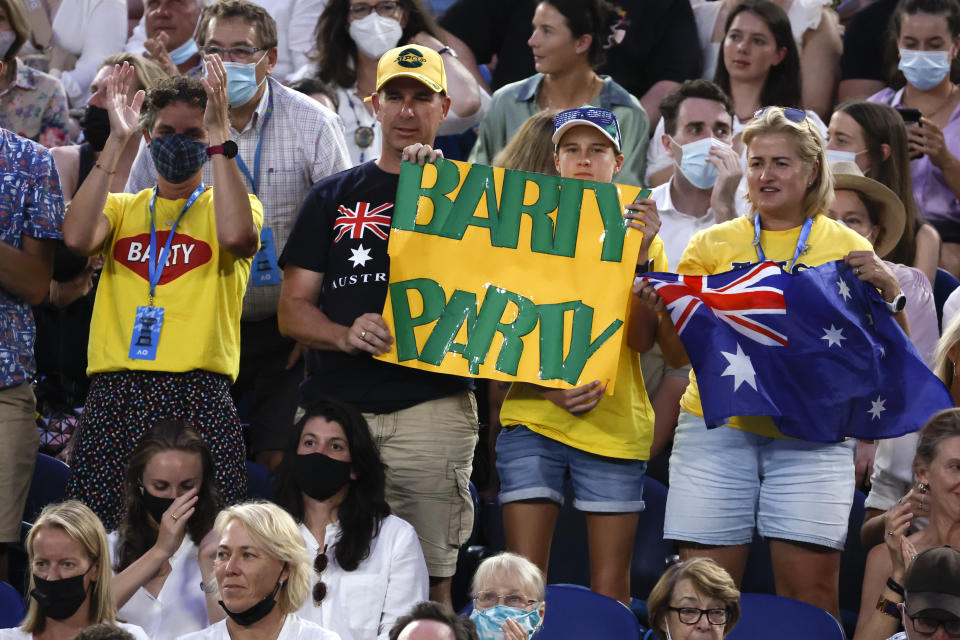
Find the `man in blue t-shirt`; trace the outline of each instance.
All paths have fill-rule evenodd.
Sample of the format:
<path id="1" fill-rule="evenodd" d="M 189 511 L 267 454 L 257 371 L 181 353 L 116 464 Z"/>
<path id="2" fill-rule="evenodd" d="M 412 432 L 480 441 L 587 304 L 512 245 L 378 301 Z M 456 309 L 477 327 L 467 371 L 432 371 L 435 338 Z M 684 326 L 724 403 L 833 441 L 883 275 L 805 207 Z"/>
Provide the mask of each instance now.
<path id="1" fill-rule="evenodd" d="M 3 445 L 0 449 L 0 580 L 7 580 L 6 544 L 19 540 L 21 521 L 39 444 L 39 434 L 34 420 L 35 400 L 30 383 L 36 371 L 33 346 L 36 330 L 30 305 L 38 305 L 46 298 L 52 273 L 56 240 L 61 238 L 64 208 L 59 178 L 48 150 L 41 145 L 0 128 L 0 441 Z M 5 65 L 0 61 L 0 74 Z"/>
<path id="2" fill-rule="evenodd" d="M 393 512 L 416 527 L 431 578 L 431 599 L 450 604 L 449 578 L 455 573 L 457 552 L 472 531 L 473 509 L 468 486 L 477 434 L 476 402 L 466 379 L 392 365 L 371 358 L 392 348 L 393 338 L 380 314 L 386 298 L 389 269 L 387 245 L 404 148 L 418 143 L 430 145 L 450 106 L 442 60 L 434 50 L 412 45 L 390 50 L 379 59 L 376 92 L 370 97 L 383 133 L 380 157 L 316 183 L 305 200 L 279 262 L 285 270 L 278 312 L 280 332 L 311 348 L 306 357 L 306 379 L 300 388 L 304 404 L 325 396 L 348 402 L 363 411 L 387 468 L 386 496 Z"/>

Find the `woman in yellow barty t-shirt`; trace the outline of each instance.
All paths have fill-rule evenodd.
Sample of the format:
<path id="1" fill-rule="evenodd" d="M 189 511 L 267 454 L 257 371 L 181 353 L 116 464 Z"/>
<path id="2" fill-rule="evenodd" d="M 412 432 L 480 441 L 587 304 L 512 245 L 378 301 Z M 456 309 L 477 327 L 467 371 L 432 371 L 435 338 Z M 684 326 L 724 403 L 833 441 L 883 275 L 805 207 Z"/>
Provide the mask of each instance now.
<path id="1" fill-rule="evenodd" d="M 670 477 L 664 537 L 679 540 L 681 559 L 697 556 L 712 557 L 740 583 L 754 529 L 771 540 L 771 553 L 777 593 L 805 601 L 839 616 L 838 575 L 854 488 L 853 441 L 825 444 L 782 437 L 770 417 L 733 417 L 727 426 L 708 430 L 704 422 L 695 372 L 690 373 L 691 382 L 681 401 L 681 410 L 670 460 Z M 756 213 L 705 229 L 693 237 L 676 270 L 681 274 L 704 275 L 720 273 L 764 259 L 776 260 L 793 272 L 842 258 L 860 279 L 875 285 L 890 303 L 900 294 L 899 285 L 862 236 L 824 215 L 833 196 L 833 184 L 820 134 L 801 110 L 768 106 L 742 134 L 747 148 L 748 197 Z M 644 301 L 663 312 L 663 303 L 650 284 L 643 283 L 635 290 Z M 664 325 L 672 327 L 667 313 Z"/>

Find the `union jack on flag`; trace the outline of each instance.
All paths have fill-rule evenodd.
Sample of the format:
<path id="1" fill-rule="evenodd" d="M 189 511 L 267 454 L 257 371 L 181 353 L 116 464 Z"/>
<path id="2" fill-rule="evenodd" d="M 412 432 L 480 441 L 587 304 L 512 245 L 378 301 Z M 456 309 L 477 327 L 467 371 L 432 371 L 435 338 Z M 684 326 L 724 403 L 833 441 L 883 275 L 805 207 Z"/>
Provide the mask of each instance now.
<path id="1" fill-rule="evenodd" d="M 379 238 L 387 240 L 392 217 L 382 214 L 393 207 L 393 203 L 386 203 L 371 209 L 368 202 L 358 202 L 355 211 L 341 204 L 338 208 L 339 215 L 335 220 L 334 229 L 339 231 L 334 242 L 338 242 L 349 232 L 349 239 L 362 239 L 365 232 L 370 231 Z"/>
<path id="2" fill-rule="evenodd" d="M 682 334 L 694 312 L 703 304 L 718 318 L 743 336 L 767 346 L 785 346 L 789 343 L 787 337 L 754 317 L 768 314 L 783 315 L 787 313 L 783 290 L 775 286 L 768 286 L 763 282 L 773 276 L 782 276 L 782 269 L 773 262 L 764 262 L 747 269 L 739 277 L 719 287 L 711 287 L 709 282 L 721 280 L 715 276 L 701 276 L 679 275 L 675 282 L 656 281 L 652 283 L 668 307 L 678 334 Z"/>
<path id="3" fill-rule="evenodd" d="M 861 281 L 841 259 L 791 274 L 771 262 L 745 266 L 725 273 L 703 276 L 652 273 L 641 276 L 654 286 L 667 304 L 697 379 L 704 421 L 709 428 L 725 425 L 735 416 L 769 416 L 783 435 L 813 442 L 837 442 L 846 437 L 871 439 L 895 437 L 918 429 L 934 412 L 953 405 L 949 392 L 928 368 L 871 284 Z"/>

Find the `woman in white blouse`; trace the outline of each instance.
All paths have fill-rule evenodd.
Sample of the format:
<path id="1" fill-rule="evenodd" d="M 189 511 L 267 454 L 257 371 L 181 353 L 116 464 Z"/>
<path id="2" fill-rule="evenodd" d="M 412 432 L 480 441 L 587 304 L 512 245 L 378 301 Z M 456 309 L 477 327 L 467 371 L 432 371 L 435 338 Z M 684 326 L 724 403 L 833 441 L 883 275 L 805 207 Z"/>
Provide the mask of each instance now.
<path id="1" fill-rule="evenodd" d="M 361 414 L 351 407 L 330 401 L 320 401 L 307 407 L 295 430 L 297 439 L 288 450 L 277 472 L 276 502 L 288 510 L 299 523 L 308 551 L 314 555 L 313 590 L 298 614 L 336 632 L 345 640 L 386 639 L 395 620 L 407 612 L 412 604 L 428 599 L 429 579 L 419 540 L 412 526 L 391 514 L 384 497 L 385 471 L 367 425 Z"/>
<path id="2" fill-rule="evenodd" d="M 341 640 L 337 634 L 298 616 L 295 612 L 307 598 L 310 582 L 309 558 L 299 531 L 291 516 L 275 504 L 263 502 L 249 502 L 227 508 L 218 515 L 214 526 L 218 543 L 216 552 L 215 571 L 222 599 L 218 602 L 229 617 L 203 630 L 181 636 L 179 640 Z"/>
<path id="3" fill-rule="evenodd" d="M 127 0 L 39 0 L 31 4 L 37 7 L 27 13 L 32 31 L 32 45 L 44 53 L 49 61 L 49 73 L 60 78 L 72 107 L 83 107 L 89 95 L 88 90 L 105 57 L 123 51 L 127 36 Z"/>
<path id="4" fill-rule="evenodd" d="M 120 529 L 109 536 L 115 573 L 113 594 L 121 617 L 143 628 L 153 640 L 171 640 L 183 634 L 203 629 L 226 615 L 218 603 L 219 597 L 214 571 L 216 536 L 212 532 L 218 502 L 211 455 L 200 435 L 186 423 L 176 420 L 163 420 L 144 435 L 130 459 L 124 479 L 126 510 Z"/>

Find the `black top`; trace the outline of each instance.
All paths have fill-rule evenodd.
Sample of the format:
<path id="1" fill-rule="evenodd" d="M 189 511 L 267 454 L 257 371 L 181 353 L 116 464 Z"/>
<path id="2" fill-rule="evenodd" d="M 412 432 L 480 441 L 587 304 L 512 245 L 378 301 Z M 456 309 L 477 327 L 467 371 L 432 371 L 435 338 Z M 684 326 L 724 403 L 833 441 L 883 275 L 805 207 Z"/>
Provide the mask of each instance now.
<path id="1" fill-rule="evenodd" d="M 348 327 L 363 313 L 382 313 L 387 291 L 389 267 L 387 246 L 399 175 L 382 171 L 373 160 L 324 179 L 313 186 L 302 204 L 297 220 L 279 260 L 281 266 L 291 265 L 324 274 L 322 292 L 317 304 L 332 321 Z M 376 360 L 368 353 L 352 355 L 337 351 L 322 351 L 310 349 L 305 358 L 307 378 L 301 386 L 302 400 L 308 402 L 324 396 L 352 404 L 363 412 L 388 413 L 471 388 L 469 379 L 413 369 Z"/>
<path id="2" fill-rule="evenodd" d="M 897 3 L 896 0 L 876 0 L 857 12 L 845 30 L 843 52 L 841 59 L 841 80 L 864 79 L 876 80 L 886 83 L 885 72 L 885 49 L 887 45 L 887 27 L 891 16 Z"/>
<path id="3" fill-rule="evenodd" d="M 606 51 L 607 61 L 598 71 L 611 77 L 633 95 L 640 98 L 659 80 L 670 80 L 678 82 L 699 77 L 702 63 L 695 20 L 689 0 L 618 0 L 613 3 L 624 10 L 627 26 L 624 40 Z M 440 25 L 465 42 L 471 49 L 479 63 L 488 63 L 496 53 L 497 65 L 493 72 L 492 90 L 535 74 L 531 48 L 526 44 L 532 33 L 532 20 L 538 0 L 457 0 L 440 18 Z"/>

